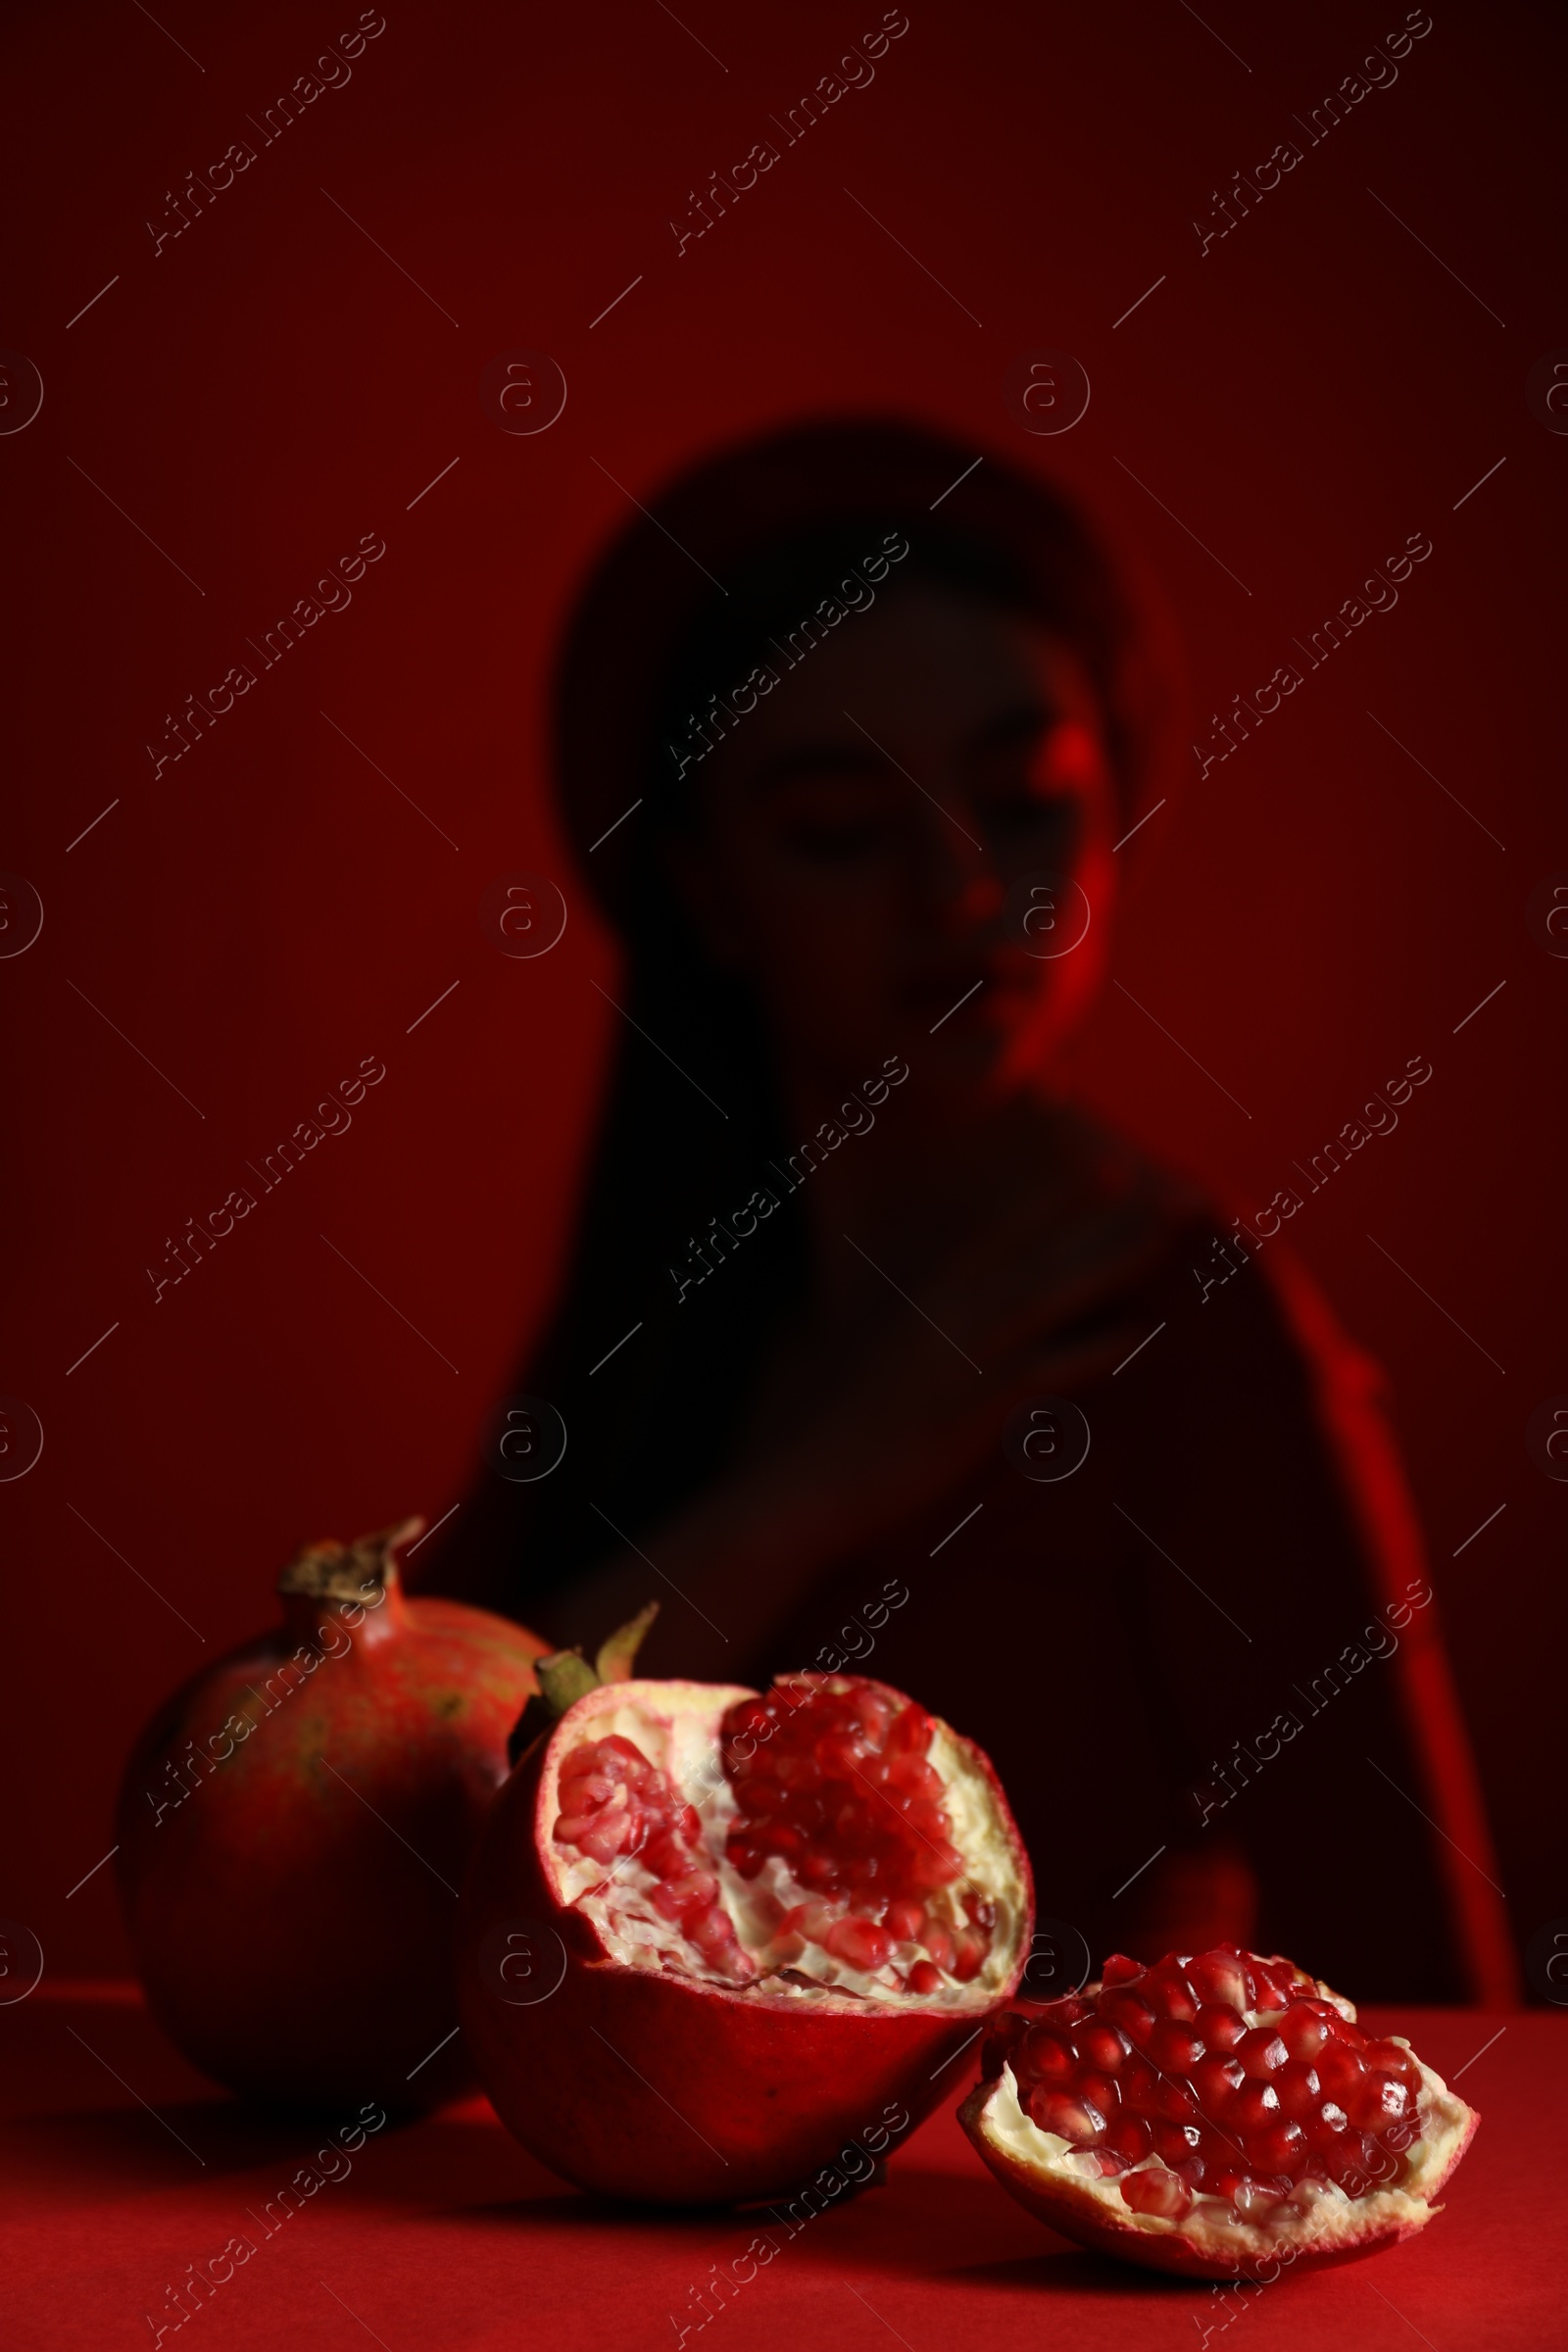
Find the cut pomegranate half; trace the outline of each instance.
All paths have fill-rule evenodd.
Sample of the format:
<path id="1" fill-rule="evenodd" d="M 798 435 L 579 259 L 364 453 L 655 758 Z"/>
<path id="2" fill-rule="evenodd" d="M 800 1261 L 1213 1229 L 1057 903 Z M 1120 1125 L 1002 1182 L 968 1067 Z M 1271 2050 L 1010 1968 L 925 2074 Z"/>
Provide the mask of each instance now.
<path id="1" fill-rule="evenodd" d="M 518 2138 L 568 2179 L 606 2192 L 674 2202 L 770 2195 L 793 2188 L 894 2108 L 914 2123 L 949 2087 L 939 2066 L 1015 1987 L 1030 1930 L 1029 1869 L 999 1786 L 983 1754 L 899 1691 L 865 1679 L 815 1674 L 781 1677 L 768 1693 L 676 1682 L 620 1681 L 586 1690 L 520 1765 L 494 1811 L 463 1899 L 461 1995 L 466 2037 L 492 2101 Z M 519 1917 L 555 1934 L 564 1956 L 560 1984 L 546 2000 L 519 2000 L 495 1978 L 495 1934 Z"/>
<path id="2" fill-rule="evenodd" d="M 990 2168 L 1017 2199 L 1065 2237 L 1136 2263 L 1201 2278 L 1274 2278 L 1287 2266 L 1364 2253 L 1413 2235 L 1440 2210 L 1434 2201 L 1467 2148 L 1480 2120 L 1399 2037 L 1371 2037 L 1356 2024 L 1354 2006 L 1279 1956 L 1265 1959 L 1225 1944 L 1196 1957 L 1170 1954 L 1150 1969 L 1117 1954 L 1106 1961 L 1102 1983 L 1029 2012 L 1009 2011 L 995 2023 L 982 2052 L 982 2082 L 960 2111 L 964 2127 Z"/>

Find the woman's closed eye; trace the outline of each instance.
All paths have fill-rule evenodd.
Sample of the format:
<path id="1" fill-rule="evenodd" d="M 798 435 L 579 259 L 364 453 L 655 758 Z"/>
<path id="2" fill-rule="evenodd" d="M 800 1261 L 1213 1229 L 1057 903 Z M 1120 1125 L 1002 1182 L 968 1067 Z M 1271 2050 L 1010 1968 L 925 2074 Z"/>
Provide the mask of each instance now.
<path id="1" fill-rule="evenodd" d="M 895 790 L 859 773 L 845 773 L 836 777 L 825 772 L 779 788 L 774 812 L 780 841 L 795 854 L 820 862 L 847 862 L 876 855 L 890 845 L 899 827 L 900 809 Z"/>

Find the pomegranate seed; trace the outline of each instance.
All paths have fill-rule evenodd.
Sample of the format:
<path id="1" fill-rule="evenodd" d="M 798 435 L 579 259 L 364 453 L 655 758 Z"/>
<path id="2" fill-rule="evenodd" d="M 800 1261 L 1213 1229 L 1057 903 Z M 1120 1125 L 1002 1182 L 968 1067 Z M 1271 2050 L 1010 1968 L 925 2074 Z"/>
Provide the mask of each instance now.
<path id="1" fill-rule="evenodd" d="M 1351 2093 L 1348 2111 L 1352 2123 L 1364 2131 L 1379 2132 L 1389 2125 L 1405 2122 L 1413 2104 L 1404 2082 L 1398 2077 L 1379 2071 L 1368 2074 L 1361 2084 Z"/>
<path id="2" fill-rule="evenodd" d="M 689 1861 L 691 1840 L 684 1838 L 673 1828 L 659 1831 L 647 1840 L 641 1857 L 645 1865 L 657 1878 L 667 1879 L 682 1871 Z"/>
<path id="3" fill-rule="evenodd" d="M 1362 2052 L 1366 2064 L 1386 2072 L 1396 2073 L 1409 2064 L 1410 2054 L 1402 2044 L 1392 2039 L 1382 2038 L 1367 2038 Z"/>
<path id="4" fill-rule="evenodd" d="M 1345 2105 L 1355 2096 L 1365 2078 L 1365 2071 L 1356 2052 L 1335 2037 L 1325 2043 L 1316 2061 L 1316 2068 L 1326 2095 Z"/>
<path id="5" fill-rule="evenodd" d="M 1232 2198 L 1234 2208 L 1241 2219 L 1261 2219 L 1280 2205 L 1289 2194 L 1294 2184 L 1290 2178 L 1260 2179 L 1248 2174 L 1237 2181 Z"/>
<path id="6" fill-rule="evenodd" d="M 1421 2087 L 1420 2071 L 1409 2050 L 1396 2040 L 1372 2039 L 1367 2042 L 1364 2057 L 1368 2067 L 1396 2078 L 1404 2083 L 1413 2101 L 1419 2094 Z"/>
<path id="7" fill-rule="evenodd" d="M 960 1983 L 970 1983 L 979 1973 L 983 1965 L 987 1948 L 985 1939 L 975 1931 L 960 1931 L 956 1940 L 956 1953 L 952 1972 Z"/>
<path id="8" fill-rule="evenodd" d="M 1377 2179 L 1372 2166 L 1377 2153 L 1374 2141 L 1354 2130 L 1347 2130 L 1332 2150 L 1325 2152 L 1324 2159 L 1330 2179 L 1353 2195 L 1363 2195 Z"/>
<path id="9" fill-rule="evenodd" d="M 911 1967 L 906 1981 L 910 1990 L 923 1997 L 933 1995 L 942 1989 L 944 1980 L 941 1970 L 928 1960 L 919 1960 Z"/>
<path id="10" fill-rule="evenodd" d="M 716 1953 L 735 1940 L 733 1925 L 720 1905 L 714 1904 L 692 1913 L 684 1931 L 689 1940 L 706 1953 Z"/>
<path id="11" fill-rule="evenodd" d="M 1342 2107 L 1328 2100 L 1321 2107 L 1316 2121 L 1306 2125 L 1307 2143 L 1312 2152 L 1326 2164 L 1342 2146 L 1348 2127 L 1348 2120 Z"/>
<path id="12" fill-rule="evenodd" d="M 1279 2021 L 1278 2032 L 1292 2059 L 1311 2061 L 1315 2059 L 1327 2038 L 1327 2028 L 1322 2018 L 1313 2013 L 1303 2002 L 1294 2002 Z"/>
<path id="13" fill-rule="evenodd" d="M 1252 2010 L 1254 2004 L 1251 1973 L 1241 1956 L 1232 1946 L 1220 1946 L 1194 1959 L 1189 1965 L 1188 1980 L 1201 2001 L 1229 2006 L 1239 2011 Z"/>
<path id="14" fill-rule="evenodd" d="M 1205 2046 L 1195 2026 L 1166 2017 L 1156 2020 L 1148 2044 L 1148 2055 L 1155 2066 L 1167 2073 L 1189 2075 L 1204 2055 Z"/>
<path id="15" fill-rule="evenodd" d="M 1220 2004 L 1202 2004 L 1199 2010 L 1196 2027 L 1209 2052 L 1225 2052 L 1234 2049 L 1248 2031 L 1242 2015 L 1235 2008 Z"/>
<path id="16" fill-rule="evenodd" d="M 1086 2145 L 1099 2139 L 1106 2130 L 1106 2119 L 1097 2109 L 1068 2093 L 1038 2086 L 1029 2094 L 1028 2109 L 1031 2119 L 1040 2130 L 1057 2134 L 1076 2145 Z"/>
<path id="17" fill-rule="evenodd" d="M 1152 2143 L 1153 2127 L 1142 2117 L 1122 2111 L 1112 2119 L 1107 2133 L 1107 2143 L 1133 2163 L 1138 2162 L 1149 2153 Z M 1181 2127 L 1165 2126 L 1166 2131 L 1179 2131 Z"/>
<path id="18" fill-rule="evenodd" d="M 596 1816 L 575 1841 L 581 1851 L 597 1862 L 605 1865 L 635 1843 L 637 1826 L 632 1815 L 623 1809 L 612 1809 Z"/>
<path id="19" fill-rule="evenodd" d="M 1084 2023 L 1074 2034 L 1074 2050 L 1081 2061 L 1110 2075 L 1118 2074 L 1128 2055 L 1128 2042 L 1115 2028 L 1099 2020 Z"/>
<path id="20" fill-rule="evenodd" d="M 1107 2119 L 1114 2116 L 1119 2106 L 1119 2092 L 1113 2077 L 1086 2068 L 1078 2071 L 1073 2084 L 1079 2098 Z"/>
<path id="21" fill-rule="evenodd" d="M 1267 2079 L 1287 2064 L 1289 2053 L 1284 2040 L 1271 2028 L 1259 2027 L 1247 2032 L 1236 2047 L 1235 2054 L 1249 2078 Z"/>
<path id="22" fill-rule="evenodd" d="M 1245 2134 L 1278 2119 L 1281 2113 L 1278 2096 L 1271 2084 L 1249 2081 L 1233 2093 L 1224 2110 L 1225 2127 L 1231 2132 Z"/>
<path id="23" fill-rule="evenodd" d="M 929 1956 L 939 1969 L 952 1971 L 956 1957 L 956 1947 L 953 1937 L 943 1929 L 937 1928 L 928 1930 L 923 1939 Z"/>
<path id="24" fill-rule="evenodd" d="M 1222 2172 L 1246 2170 L 1245 2149 L 1238 2135 L 1231 2130 L 1217 2130 L 1205 2124 L 1200 2127 L 1200 2140 L 1197 2158 L 1202 2169 L 1204 2183 L 1211 2183 Z"/>
<path id="25" fill-rule="evenodd" d="M 1192 2202 L 1191 2192 L 1175 2173 L 1150 2168 L 1127 2173 L 1121 2180 L 1120 2192 L 1125 2203 L 1134 2211 L 1169 2219 L 1178 2219 L 1188 2211 Z"/>
<path id="26" fill-rule="evenodd" d="M 1283 1971 L 1253 1966 L 1254 1999 L 1250 2005 L 1255 2011 L 1272 2012 L 1285 2009 L 1292 1998 L 1292 1979 Z"/>
<path id="27" fill-rule="evenodd" d="M 963 1858 L 950 1843 L 926 1838 L 906 1863 L 906 1876 L 913 1887 L 922 1894 L 935 1891 L 963 1875 Z"/>
<path id="28" fill-rule="evenodd" d="M 934 1730 L 933 1720 L 917 1705 L 910 1701 L 898 1715 L 886 1737 L 886 1744 L 893 1752 L 924 1754 L 929 1748 Z"/>
<path id="29" fill-rule="evenodd" d="M 612 1773 L 595 1771 L 575 1775 L 568 1783 L 563 1776 L 562 1792 L 564 1802 L 568 1797 L 586 1808 L 601 1808 L 625 1787 L 624 1780 Z"/>
<path id="30" fill-rule="evenodd" d="M 716 1900 L 718 1893 L 718 1881 L 710 1872 L 689 1871 L 678 1878 L 667 1882 L 669 1893 L 677 1897 L 682 1907 L 707 1908 Z"/>
<path id="31" fill-rule="evenodd" d="M 1299 2120 L 1306 2120 L 1317 2114 L 1322 2095 L 1321 2083 L 1315 2068 L 1304 2059 L 1291 2059 L 1273 2080 L 1283 2113 Z"/>
<path id="32" fill-rule="evenodd" d="M 1101 2015 L 1120 2029 L 1136 2048 L 1146 2048 L 1156 2022 L 1156 2015 L 1151 2004 L 1138 1993 L 1127 1987 L 1118 1987 L 1103 1995 L 1101 2006 Z"/>
<path id="33" fill-rule="evenodd" d="M 1105 1988 L 1134 1982 L 1143 1976 L 1144 1970 L 1139 1963 L 1122 1954 L 1116 1953 L 1107 1956 L 1102 1973 L 1102 1984 Z"/>
<path id="34" fill-rule="evenodd" d="M 1210 2055 L 1200 2060 L 1193 2069 L 1191 2078 L 1194 2094 L 1206 2113 L 1219 2113 L 1246 2079 L 1242 2066 L 1234 2054 L 1222 2057 Z"/>
<path id="35" fill-rule="evenodd" d="M 1056 2033 L 1045 2026 L 1034 2026 L 1025 2034 L 1018 2047 L 1014 2071 L 1022 2082 L 1041 2082 L 1053 2086 L 1062 2086 L 1071 2079 L 1075 2063 L 1072 2051 Z"/>
<path id="36" fill-rule="evenodd" d="M 1125 2063 L 1119 2073 L 1124 2102 L 1133 2104 L 1149 2112 L 1155 2088 L 1161 2079 L 1146 2058 L 1135 2052 Z"/>
<path id="37" fill-rule="evenodd" d="M 1156 2119 L 1149 2125 L 1153 2151 L 1167 2164 L 1174 2165 L 1200 2154 L 1200 2129 L 1195 2124 L 1179 2124 Z M 1123 2121 L 1139 2120 L 1123 2117 Z"/>
<path id="38" fill-rule="evenodd" d="M 1193 2121 L 1199 2112 L 1197 2100 L 1187 2086 L 1170 2077 L 1159 2077 L 1146 2103 L 1148 2111 L 1168 2121 L 1183 2123 Z"/>
<path id="39" fill-rule="evenodd" d="M 872 1971 L 884 1965 L 892 1951 L 892 1939 L 884 1929 L 869 1921 L 850 1915 L 841 1919 L 828 1931 L 824 1947 L 834 1956 L 843 1960 L 858 1971 Z"/>
<path id="40" fill-rule="evenodd" d="M 899 1941 L 920 1941 L 925 1924 L 925 1913 L 922 1906 L 910 1900 L 902 1899 L 890 1902 L 884 1917 L 884 1924 L 892 1936 Z"/>
<path id="41" fill-rule="evenodd" d="M 1299 2124 L 1282 2116 L 1262 2130 L 1250 2132 L 1244 2135 L 1244 2144 L 1249 2163 L 1254 2174 L 1294 2176 L 1295 2172 L 1304 2161 L 1306 2154 L 1305 2136 Z"/>
<path id="42" fill-rule="evenodd" d="M 1159 2015 L 1175 2021 L 1190 2023 L 1196 2020 L 1198 2005 L 1189 1983 L 1175 1955 L 1169 1955 L 1154 1968 L 1148 1972 L 1141 1989 Z"/>

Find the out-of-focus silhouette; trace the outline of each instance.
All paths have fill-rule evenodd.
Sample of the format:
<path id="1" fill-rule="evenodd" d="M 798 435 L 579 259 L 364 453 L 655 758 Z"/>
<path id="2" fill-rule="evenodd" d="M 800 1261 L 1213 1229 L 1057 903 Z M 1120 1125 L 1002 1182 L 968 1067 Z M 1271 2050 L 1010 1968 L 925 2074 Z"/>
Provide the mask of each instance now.
<path id="1" fill-rule="evenodd" d="M 625 945 L 620 1046 L 552 1325 L 516 1384 L 561 1410 L 570 1442 L 550 1477 L 515 1487 L 487 1473 L 433 1579 L 573 1642 L 595 1641 L 654 1592 L 664 1601 L 648 1669 L 741 1681 L 811 1665 L 886 1676 L 982 1741 L 1000 1770 L 1035 1861 L 1041 1910 L 1102 1953 L 1256 1938 L 1367 1994 L 1509 2000 L 1514 1977 L 1484 1820 L 1412 1514 L 1367 1363 L 1281 1243 L 1237 1221 L 1087 1114 L 1061 1080 L 1061 1054 L 1105 977 L 1119 885 L 1141 814 L 1164 793 L 1176 700 L 1163 633 L 1071 506 L 1003 462 L 909 424 L 874 419 L 806 426 L 720 456 L 674 484 L 603 559 L 571 619 L 560 664 L 558 784 L 584 878 Z"/>

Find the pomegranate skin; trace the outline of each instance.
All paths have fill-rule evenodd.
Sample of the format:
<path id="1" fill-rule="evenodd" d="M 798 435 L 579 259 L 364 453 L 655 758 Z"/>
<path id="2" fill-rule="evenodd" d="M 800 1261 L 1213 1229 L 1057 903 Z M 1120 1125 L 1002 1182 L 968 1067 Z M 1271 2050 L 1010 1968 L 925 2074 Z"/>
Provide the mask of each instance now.
<path id="1" fill-rule="evenodd" d="M 549 1645 L 521 1628 L 466 1604 L 403 1594 L 397 1558 L 424 1526 L 417 1518 L 357 1544 L 313 1544 L 282 1575 L 283 1623 L 197 1675 L 158 1710 L 127 1761 L 117 1814 L 117 1877 L 137 1967 L 153 2016 L 193 2065 L 239 2093 L 271 2104 L 318 2110 L 373 2099 L 406 2112 L 433 2106 L 472 2081 L 457 2029 L 451 1963 L 457 1887 L 507 1768 L 506 1738 L 536 1684 L 530 1662 Z"/>
<path id="2" fill-rule="evenodd" d="M 886 2151 L 939 2104 L 954 2081 L 944 2067 L 1016 1985 L 1026 1959 L 1033 1905 L 1029 1867 L 990 1764 L 976 1748 L 947 1732 L 994 1795 L 1024 1900 L 1007 1987 L 960 2008 L 803 1997 L 799 1988 L 730 1988 L 665 1967 L 634 1968 L 612 1955 L 595 1925 L 558 1893 L 559 1847 L 552 1847 L 558 1759 L 594 1711 L 619 1704 L 641 1688 L 675 1707 L 707 1703 L 715 1722 L 733 1702 L 757 1695 L 741 1688 L 662 1682 L 593 1690 L 524 1756 L 493 1808 L 464 1887 L 459 1919 L 458 1992 L 464 2034 L 484 2090 L 513 2134 L 552 2169 L 587 2191 L 669 2207 L 791 2196 L 856 2140 Z M 500 1978 L 509 1932 L 521 1958 Z"/>

